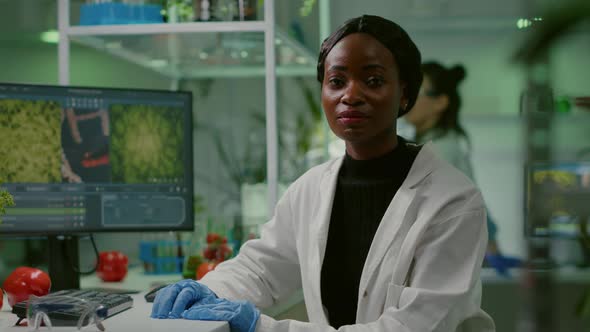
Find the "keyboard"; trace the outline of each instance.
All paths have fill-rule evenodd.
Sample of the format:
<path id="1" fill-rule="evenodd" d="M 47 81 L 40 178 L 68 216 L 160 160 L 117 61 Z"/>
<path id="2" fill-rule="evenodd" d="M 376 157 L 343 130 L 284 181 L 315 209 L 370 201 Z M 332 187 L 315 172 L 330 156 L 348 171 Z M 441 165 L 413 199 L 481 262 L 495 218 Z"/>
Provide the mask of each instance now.
<path id="1" fill-rule="evenodd" d="M 45 296 L 67 296 L 84 299 L 101 304 L 107 309 L 107 318 L 126 310 L 132 307 L 133 303 L 133 299 L 129 296 L 124 294 L 119 294 L 93 290 L 64 290 L 52 293 Z M 82 313 L 75 308 L 55 311 L 49 314 L 53 326 L 71 326 L 76 325 Z M 27 311 L 27 302 L 23 301 L 14 305 L 11 312 L 15 314 L 21 319 L 26 319 Z"/>

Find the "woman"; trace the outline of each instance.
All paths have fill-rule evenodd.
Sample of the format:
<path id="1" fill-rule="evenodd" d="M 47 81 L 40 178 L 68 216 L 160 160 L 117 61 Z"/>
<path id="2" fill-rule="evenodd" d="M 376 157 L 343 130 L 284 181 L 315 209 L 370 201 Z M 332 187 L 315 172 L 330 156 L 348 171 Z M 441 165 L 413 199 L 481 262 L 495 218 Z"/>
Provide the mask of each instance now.
<path id="1" fill-rule="evenodd" d="M 186 280 L 163 289 L 157 295 L 152 313 L 154 318 L 180 318 L 228 321 L 233 331 L 439 331 L 495 331 L 493 321 L 480 309 L 481 289 L 479 274 L 487 237 L 483 200 L 476 188 L 456 170 L 435 156 L 430 145 L 419 146 L 408 143 L 395 134 L 396 116 L 403 114 L 414 105 L 422 79 L 419 51 L 404 30 L 394 23 L 379 17 L 366 15 L 348 21 L 322 43 L 317 69 L 322 89 L 322 103 L 330 129 L 346 143 L 346 155 L 312 168 L 289 187 L 277 205 L 273 218 L 263 227 L 261 238 L 245 243 L 236 257 L 220 265 L 198 282 Z M 256 307 L 267 307 L 288 297 L 302 287 L 310 323 L 291 320 L 276 321 L 260 313 Z"/>
<path id="2" fill-rule="evenodd" d="M 471 178 L 474 178 L 470 161 L 469 142 L 468 136 L 460 124 L 458 117 L 461 101 L 457 88 L 459 83 L 465 78 L 465 71 L 463 66 L 458 65 L 448 69 L 435 62 L 430 62 L 422 64 L 422 69 L 424 76 L 421 88 L 415 105 L 404 118 L 416 128 L 416 142 L 426 142 L 432 140 L 437 151 L 448 161 Z"/>
<path id="3" fill-rule="evenodd" d="M 470 142 L 466 132 L 459 122 L 459 113 L 461 106 L 461 100 L 458 90 L 458 86 L 466 76 L 465 68 L 459 64 L 448 69 L 436 62 L 427 62 L 422 65 L 422 71 L 424 75 L 422 85 L 415 105 L 404 118 L 408 122 L 414 126 L 416 142 L 421 143 L 432 141 L 436 152 L 443 158 L 474 181 L 474 177 L 471 162 Z M 498 254 L 496 239 L 497 226 L 488 216 L 487 220 L 488 232 L 488 254 Z"/>

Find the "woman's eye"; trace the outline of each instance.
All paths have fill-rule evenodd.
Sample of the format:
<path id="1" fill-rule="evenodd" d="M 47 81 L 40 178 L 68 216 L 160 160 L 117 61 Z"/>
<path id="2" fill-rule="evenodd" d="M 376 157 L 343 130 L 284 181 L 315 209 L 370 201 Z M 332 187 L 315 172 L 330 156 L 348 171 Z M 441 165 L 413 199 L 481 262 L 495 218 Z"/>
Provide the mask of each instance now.
<path id="1" fill-rule="evenodd" d="M 333 87 L 340 87 L 344 85 L 344 80 L 343 80 L 339 78 L 333 77 L 328 80 L 329 85 Z"/>
<path id="2" fill-rule="evenodd" d="M 367 80 L 367 85 L 370 87 L 380 87 L 382 84 L 383 86 L 384 81 L 382 78 L 378 77 L 372 77 Z"/>

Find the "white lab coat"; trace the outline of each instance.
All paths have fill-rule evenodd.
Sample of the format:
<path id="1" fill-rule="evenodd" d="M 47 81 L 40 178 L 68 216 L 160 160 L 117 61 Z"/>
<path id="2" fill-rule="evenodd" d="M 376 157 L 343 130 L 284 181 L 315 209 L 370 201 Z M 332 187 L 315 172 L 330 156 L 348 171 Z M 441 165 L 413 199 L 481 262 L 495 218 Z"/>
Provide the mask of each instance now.
<path id="1" fill-rule="evenodd" d="M 358 304 L 356 324 L 341 327 L 339 331 L 375 331 L 414 332 L 431 331 L 482 332 L 496 331 L 492 319 L 480 308 L 481 294 L 480 269 L 487 241 L 484 204 L 481 194 L 465 176 L 435 155 L 430 144 L 426 144 L 420 151 L 408 175 L 386 211 L 375 235 L 362 272 L 359 290 L 343 289 L 341 297 L 346 298 L 351 292 L 358 291 Z M 288 297 L 294 291 L 302 287 L 310 323 L 291 320 L 277 321 L 265 315 L 260 318 L 256 331 L 336 331 L 329 324 L 321 299 L 320 288 L 321 268 L 326 245 L 333 198 L 342 158 L 338 158 L 311 169 L 290 186 L 277 205 L 274 217 L 263 226 L 261 238 L 246 242 L 237 257 L 220 265 L 201 280 L 219 296 L 232 300 L 245 299 L 262 308 L 267 307 Z"/>

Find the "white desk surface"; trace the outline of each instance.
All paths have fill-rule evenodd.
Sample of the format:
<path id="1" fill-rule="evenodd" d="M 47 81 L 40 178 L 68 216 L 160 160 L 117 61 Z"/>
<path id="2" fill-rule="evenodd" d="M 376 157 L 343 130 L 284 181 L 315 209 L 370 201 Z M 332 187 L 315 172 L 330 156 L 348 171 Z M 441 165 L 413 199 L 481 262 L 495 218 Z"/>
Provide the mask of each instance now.
<path id="1" fill-rule="evenodd" d="M 158 285 L 173 283 L 181 280 L 182 278 L 179 274 L 157 275 L 145 275 L 140 267 L 130 268 L 123 281 L 119 282 L 104 282 L 95 274 L 81 277 L 80 282 L 80 286 L 82 289 L 89 288 L 103 288 L 122 289 L 142 291 L 146 291 Z"/>
<path id="2" fill-rule="evenodd" d="M 146 332 L 166 332 L 170 331 L 179 332 L 229 332 L 229 325 L 225 322 L 194 321 L 181 319 L 153 319 L 149 317 L 151 310 L 152 304 L 145 301 L 143 296 L 153 284 L 162 283 L 168 283 L 180 280 L 179 276 L 171 275 L 161 276 L 145 276 L 138 270 L 131 271 L 123 282 L 115 283 L 105 283 L 98 279 L 95 275 L 81 278 L 81 288 L 91 288 L 96 287 L 122 289 L 132 289 L 141 290 L 141 293 L 131 295 L 134 300 L 133 307 L 119 314 L 109 318 L 103 322 L 107 332 L 133 332 L 137 331 Z M 27 332 L 30 330 L 26 327 L 13 327 L 17 320 L 15 315 L 10 312 L 11 309 L 5 298 L 4 304 L 0 314 L 0 332 Z M 72 327 L 55 327 L 51 330 L 54 332 L 77 331 Z M 96 327 L 89 327 L 83 332 L 94 332 L 99 331 Z"/>
<path id="3" fill-rule="evenodd" d="M 225 322 L 194 321 L 181 319 L 153 319 L 149 317 L 151 310 L 152 304 L 145 301 L 143 297 L 145 292 L 132 295 L 134 299 L 133 307 L 119 314 L 106 319 L 103 323 L 107 332 L 165 332 L 169 331 L 188 332 L 229 332 L 229 325 Z M 28 327 L 16 327 L 13 325 L 17 322 L 16 316 L 10 312 L 10 307 L 6 302 L 0 312 L 0 331 L 5 332 L 29 332 Z M 52 332 L 72 332 L 77 330 L 74 327 L 53 327 Z M 99 331 L 95 326 L 84 329 L 84 332 L 95 332 Z"/>
<path id="4" fill-rule="evenodd" d="M 98 278 L 95 274 L 82 277 L 80 283 L 82 289 L 89 288 L 104 288 L 121 289 L 145 291 L 161 284 L 167 284 L 176 282 L 182 280 L 181 276 L 177 274 L 163 275 L 146 275 L 141 268 L 137 267 L 129 270 L 129 271 L 125 279 L 121 282 L 104 282 Z M 262 310 L 263 313 L 272 317 L 277 316 L 303 301 L 303 294 L 302 290 L 300 290 L 284 301 L 273 306 Z"/>

